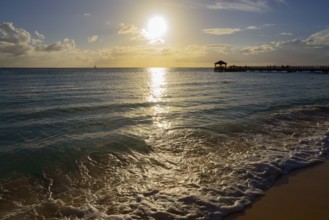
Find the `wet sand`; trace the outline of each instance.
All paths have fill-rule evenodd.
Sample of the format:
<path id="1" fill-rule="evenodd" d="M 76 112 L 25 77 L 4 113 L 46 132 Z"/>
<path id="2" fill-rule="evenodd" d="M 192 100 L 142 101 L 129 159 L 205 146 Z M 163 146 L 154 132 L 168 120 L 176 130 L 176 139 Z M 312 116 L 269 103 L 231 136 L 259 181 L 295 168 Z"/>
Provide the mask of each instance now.
<path id="1" fill-rule="evenodd" d="M 265 195 L 261 197 L 243 212 L 231 215 L 223 219 L 226 220 L 256 220 L 260 219 L 273 220 L 288 220 L 296 219 L 300 220 L 319 219 L 329 219 L 329 162 L 328 160 L 323 163 L 315 165 L 311 167 L 295 171 L 279 179 L 274 186 L 267 190 Z"/>

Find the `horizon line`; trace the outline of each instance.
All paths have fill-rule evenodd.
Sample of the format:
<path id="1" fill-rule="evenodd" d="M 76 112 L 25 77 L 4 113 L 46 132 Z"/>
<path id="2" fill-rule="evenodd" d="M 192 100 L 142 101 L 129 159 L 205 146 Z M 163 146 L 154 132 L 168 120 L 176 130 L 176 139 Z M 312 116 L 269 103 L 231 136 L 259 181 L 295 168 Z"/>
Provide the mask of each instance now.
<path id="1" fill-rule="evenodd" d="M 80 67 L 1 67 L 0 65 L 0 69 L 140 69 L 157 68 L 168 68 L 166 69 L 174 68 L 214 68 L 210 66 L 189 67 L 188 66 L 184 67 L 159 67 L 161 66 L 155 67 L 101 67 Z"/>

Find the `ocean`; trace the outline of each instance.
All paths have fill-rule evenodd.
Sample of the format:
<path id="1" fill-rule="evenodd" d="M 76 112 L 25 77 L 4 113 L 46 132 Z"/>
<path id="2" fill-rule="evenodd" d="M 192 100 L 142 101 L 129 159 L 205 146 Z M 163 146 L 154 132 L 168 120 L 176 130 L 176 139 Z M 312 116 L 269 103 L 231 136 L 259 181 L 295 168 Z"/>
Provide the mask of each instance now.
<path id="1" fill-rule="evenodd" d="M 208 68 L 65 69 L 21 69 L 0 69 L 0 219 L 221 219 L 228 214 L 242 210 L 260 196 L 281 176 L 290 172 L 325 160 L 329 150 L 329 75 L 314 73 L 270 73 L 254 72 L 216 73 Z"/>

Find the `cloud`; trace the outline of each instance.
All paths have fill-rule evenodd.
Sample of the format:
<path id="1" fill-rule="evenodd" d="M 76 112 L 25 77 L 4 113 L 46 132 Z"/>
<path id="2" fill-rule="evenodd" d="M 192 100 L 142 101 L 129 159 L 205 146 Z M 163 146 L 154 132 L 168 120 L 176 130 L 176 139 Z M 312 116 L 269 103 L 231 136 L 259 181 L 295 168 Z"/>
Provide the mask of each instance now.
<path id="1" fill-rule="evenodd" d="M 264 25 L 255 26 L 257 25 L 252 25 L 247 27 L 243 29 L 243 31 L 248 30 L 261 30 L 267 28 L 269 28 L 275 26 L 275 24 L 262 24 Z"/>
<path id="2" fill-rule="evenodd" d="M 319 49 L 328 50 L 329 42 L 329 30 L 325 30 L 318 32 L 311 35 L 308 38 L 304 39 L 297 38 L 289 40 L 283 41 L 279 41 L 275 42 L 275 47 L 278 49 L 290 50 L 295 51 L 295 50 L 302 51 L 306 52 L 304 51 L 315 49 L 315 50 Z"/>
<path id="3" fill-rule="evenodd" d="M 37 31 L 35 31 L 35 35 L 39 38 L 37 39 L 44 40 L 45 38 L 45 36 Z"/>
<path id="4" fill-rule="evenodd" d="M 228 10 L 235 10 L 251 12 L 258 12 L 267 11 L 269 8 L 267 1 L 263 0 L 221 0 L 219 1 L 216 3 L 207 7 L 211 9 Z"/>
<path id="5" fill-rule="evenodd" d="M 275 43 L 264 43 L 266 44 L 261 44 L 249 46 L 242 48 L 239 50 L 245 54 L 249 55 L 250 54 L 260 54 L 275 51 L 277 49 L 275 45 Z"/>
<path id="6" fill-rule="evenodd" d="M 28 45 L 10 44 L 11 43 L 1 42 L 0 40 L 0 53 L 4 53 L 15 56 L 23 55 L 28 53 L 32 51 L 32 47 Z"/>
<path id="7" fill-rule="evenodd" d="M 207 34 L 216 35 L 228 35 L 238 32 L 242 31 L 241 30 L 240 28 L 214 28 L 210 29 L 204 29 L 203 32 Z"/>
<path id="8" fill-rule="evenodd" d="M 71 51 L 76 48 L 76 46 L 75 41 L 67 38 L 62 41 L 58 41 L 49 45 L 38 45 L 35 47 L 36 51 L 54 52 L 59 51 Z"/>
<path id="9" fill-rule="evenodd" d="M 119 46 L 106 49 L 99 51 L 98 55 L 94 57 L 94 63 L 97 63 L 98 66 L 112 66 L 110 65 L 117 66 L 131 67 L 142 66 L 181 66 L 179 67 L 188 66 L 200 66 L 200 62 L 203 62 L 203 66 L 205 65 L 204 63 L 208 63 L 209 57 L 214 57 L 209 55 L 213 53 L 207 46 L 201 45 L 190 45 L 183 47 L 176 47 L 162 46 L 160 47 L 148 44 L 147 45 L 131 46 Z M 85 54 L 86 56 L 90 56 L 89 54 Z"/>
<path id="10" fill-rule="evenodd" d="M 45 39 L 45 36 L 37 31 L 33 32 L 35 33 L 36 38 L 34 38 L 31 40 L 33 45 L 42 44 L 44 39 Z"/>
<path id="11" fill-rule="evenodd" d="M 265 42 L 260 44 L 249 45 L 219 44 L 189 45 L 179 47 L 169 46 L 165 44 L 160 45 L 142 44 L 127 44 L 131 46 L 103 48 L 96 50 L 77 49 L 76 42 L 72 39 L 66 39 L 53 42 L 47 43 L 46 36 L 37 31 L 30 33 L 22 28 L 17 27 L 12 23 L 6 23 L 0 23 L 0 66 L 41 67 L 85 67 L 94 65 L 108 67 L 174 66 L 178 67 L 189 66 L 211 66 L 213 61 L 219 58 L 231 63 L 238 64 L 282 64 L 293 65 L 310 63 L 315 65 L 320 64 L 325 64 L 329 58 L 329 29 L 322 30 L 312 34 L 304 38 L 298 38 L 282 41 Z M 232 34 L 244 31 L 254 31 L 269 27 L 266 25 L 255 26 L 251 25 L 243 28 L 220 28 L 206 29 L 205 33 L 210 34 Z M 121 24 L 117 30 L 119 35 L 130 37 L 131 40 L 143 39 L 147 42 L 148 40 L 141 35 L 141 30 L 133 25 L 129 25 Z M 91 35 L 89 39 L 97 39 Z"/>
<path id="12" fill-rule="evenodd" d="M 213 51 L 217 53 L 223 54 L 227 54 L 231 53 L 234 49 L 234 46 L 230 44 L 207 44 L 209 45 L 204 45 L 206 46 L 208 50 Z"/>
<path id="13" fill-rule="evenodd" d="M 139 29 L 135 26 L 131 24 L 129 25 L 122 23 L 120 25 L 120 30 L 119 28 L 118 34 L 136 34 L 140 33 Z"/>
<path id="14" fill-rule="evenodd" d="M 304 41 L 306 45 L 315 46 L 329 46 L 329 29 L 324 29 L 326 30 L 323 30 L 313 34 L 306 39 Z"/>
<path id="15" fill-rule="evenodd" d="M 118 32 L 119 35 L 131 35 L 130 40 L 135 41 L 147 41 L 148 39 L 146 35 L 145 34 L 145 30 L 141 29 L 140 29 L 134 25 L 130 24 L 129 25 L 122 23 L 121 22 Z"/>
<path id="16" fill-rule="evenodd" d="M 5 22 L 0 24 L 0 53 L 5 53 L 17 56 L 25 54 L 30 52 L 32 49 L 31 44 L 30 46 L 31 40 L 31 34 L 27 31 L 21 28 L 16 28 L 13 23 L 9 22 Z"/>
<path id="17" fill-rule="evenodd" d="M 2 35 L 0 39 L 3 42 L 12 43 L 17 45 L 18 44 L 27 44 L 30 42 L 31 38 L 31 37 L 30 33 L 25 30 L 21 28 L 17 28 L 10 22 L 5 22 L 1 24 L 0 25 L 0 32 Z"/>
<path id="18" fill-rule="evenodd" d="M 288 51 L 291 53 L 294 51 L 298 51 L 298 53 L 311 54 L 316 54 L 317 50 L 319 54 L 322 49 L 323 50 L 327 50 L 329 45 L 329 29 L 325 29 L 310 35 L 308 38 L 304 39 L 295 38 L 295 39 L 283 41 L 279 41 L 261 44 L 248 46 L 238 49 L 245 54 L 255 54 L 253 55 L 259 54 L 276 51 Z M 290 36 L 293 34 L 284 32 L 279 35 L 286 36 Z"/>
<path id="19" fill-rule="evenodd" d="M 278 35 L 282 36 L 292 36 L 293 34 L 289 32 L 283 32 Z"/>
<path id="20" fill-rule="evenodd" d="M 13 23 L 9 22 L 5 22 L 0 24 L 0 53 L 3 53 L 15 56 L 25 55 L 33 53 L 38 52 L 71 51 L 75 49 L 76 47 L 75 41 L 67 38 L 62 41 L 58 41 L 50 44 L 44 44 L 45 36 L 37 31 L 34 32 L 36 39 L 32 38 L 30 33 L 22 28 L 15 27 Z"/>
<path id="21" fill-rule="evenodd" d="M 249 26 L 244 29 L 249 30 L 259 30 L 262 28 L 258 26 Z"/>
<path id="22" fill-rule="evenodd" d="M 97 36 L 99 35 L 92 35 L 88 37 L 87 38 L 87 39 L 89 43 L 93 43 L 97 41 L 99 37 Z"/>
<path id="23" fill-rule="evenodd" d="M 130 24 L 129 25 L 122 23 L 120 25 L 120 29 L 118 30 L 118 34 L 123 35 L 131 35 L 130 40 L 135 41 L 145 41 L 149 43 L 150 44 L 163 44 L 164 42 L 164 40 L 160 38 L 155 38 L 151 36 L 150 35 L 148 31 L 144 29 L 140 29 L 134 25 Z"/>
<path id="24" fill-rule="evenodd" d="M 206 6 L 211 9 L 224 10 L 234 10 L 250 12 L 264 12 L 270 10 L 271 6 L 271 2 L 278 4 L 286 4 L 286 0 L 217 0 L 216 3 Z"/>
<path id="25" fill-rule="evenodd" d="M 93 14 L 87 12 L 85 13 L 84 14 L 85 17 L 89 17 Z"/>
<path id="26" fill-rule="evenodd" d="M 278 2 L 277 3 L 286 5 L 287 4 L 287 0 L 274 0 L 274 2 Z"/>
<path id="27" fill-rule="evenodd" d="M 252 31 L 261 30 L 275 25 L 265 24 L 264 25 L 258 26 L 254 25 L 248 26 L 244 28 L 216 28 L 204 29 L 203 32 L 207 34 L 218 35 L 230 35 L 238 32 L 249 31 L 247 30 Z"/>

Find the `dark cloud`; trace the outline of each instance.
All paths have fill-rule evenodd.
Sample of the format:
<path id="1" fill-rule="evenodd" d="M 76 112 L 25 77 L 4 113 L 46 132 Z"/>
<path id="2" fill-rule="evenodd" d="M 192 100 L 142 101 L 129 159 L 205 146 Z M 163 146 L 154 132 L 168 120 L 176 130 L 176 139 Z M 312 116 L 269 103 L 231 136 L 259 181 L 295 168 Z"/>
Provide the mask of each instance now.
<path id="1" fill-rule="evenodd" d="M 15 56 L 23 55 L 28 53 L 32 51 L 33 49 L 30 45 L 26 45 L 14 44 L 10 43 L 0 42 L 0 53 L 4 53 L 9 54 Z"/>
<path id="2" fill-rule="evenodd" d="M 62 41 L 55 42 L 48 45 L 43 43 L 44 38 L 45 39 L 44 35 L 36 31 L 35 32 L 37 39 L 33 39 L 30 33 L 24 29 L 15 27 L 13 23 L 9 22 L 5 22 L 0 24 L 0 53 L 3 53 L 15 56 L 24 55 L 30 53 L 34 51 L 38 52 L 42 51 L 46 52 L 59 51 L 69 51 L 75 49 L 76 45 L 74 40 L 69 39 L 65 39 Z"/>
<path id="3" fill-rule="evenodd" d="M 17 28 L 10 22 L 5 22 L 0 24 L 0 53 L 5 53 L 17 56 L 17 55 L 21 55 L 25 54 L 29 52 L 33 49 L 31 45 L 30 46 L 31 41 L 31 37 L 30 33 L 25 30 L 21 28 Z"/>
<path id="4" fill-rule="evenodd" d="M 14 24 L 9 22 L 5 22 L 0 24 L 0 33 L 2 34 L 1 39 L 2 42 L 12 43 L 17 45 L 18 44 L 27 44 L 31 41 L 31 37 L 30 33 L 25 30 L 21 28 L 17 28 L 13 25 Z"/>

